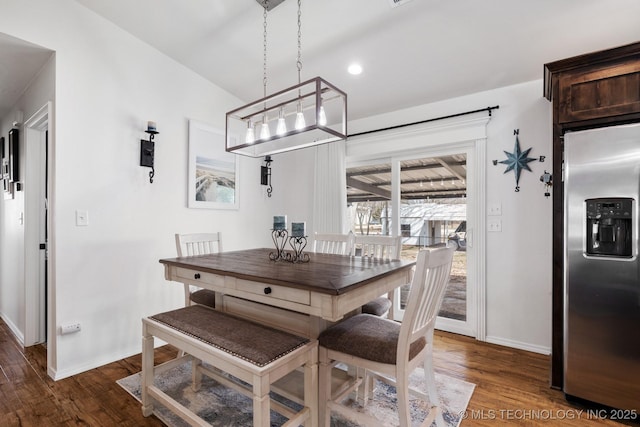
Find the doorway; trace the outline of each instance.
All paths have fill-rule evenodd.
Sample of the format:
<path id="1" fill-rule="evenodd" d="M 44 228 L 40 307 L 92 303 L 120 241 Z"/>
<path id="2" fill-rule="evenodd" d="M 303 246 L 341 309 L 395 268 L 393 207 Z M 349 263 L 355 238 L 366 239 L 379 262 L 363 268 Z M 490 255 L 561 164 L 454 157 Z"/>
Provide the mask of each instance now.
<path id="1" fill-rule="evenodd" d="M 357 191 L 375 193 L 387 200 L 387 213 L 379 215 L 391 219 L 379 221 L 379 230 L 385 230 L 385 221 L 390 235 L 408 234 L 407 241 L 411 241 L 417 245 L 442 243 L 457 234 L 461 250 L 456 252 L 460 258 L 464 258 L 466 275 L 463 305 L 464 317 L 449 313 L 438 317 L 435 328 L 474 337 L 482 341 L 486 340 L 486 308 L 485 237 L 486 219 L 484 214 L 486 206 L 485 196 L 486 178 L 486 126 L 491 117 L 473 113 L 469 115 L 407 125 L 396 129 L 367 132 L 350 137 L 346 149 L 347 183 L 347 200 L 355 200 Z M 433 182 L 434 193 L 463 201 L 466 209 L 465 219 L 446 222 L 414 223 L 413 214 L 402 208 L 413 194 L 416 198 L 424 194 L 425 186 L 430 188 Z M 361 169 L 375 167 L 388 175 L 379 182 L 374 182 L 370 174 L 361 185 L 353 181 Z M 411 169 L 422 170 L 427 166 L 439 171 L 437 176 L 411 176 Z M 363 195 L 360 202 L 373 201 L 372 196 Z M 395 307 L 401 313 L 398 296 Z"/>
<path id="2" fill-rule="evenodd" d="M 472 244 L 467 244 L 467 223 L 472 231 L 476 226 L 474 217 L 467 218 L 468 202 L 468 190 L 477 188 L 472 175 L 470 184 L 467 177 L 468 170 L 475 171 L 473 147 L 459 147 L 450 149 L 429 150 L 408 155 L 374 160 L 348 166 L 347 171 L 347 189 L 348 215 L 351 231 L 355 234 L 402 235 L 402 247 L 401 258 L 414 261 L 420 249 L 451 244 L 456 246 L 451 277 L 439 315 L 438 326 L 442 329 L 475 337 L 477 272 L 475 258 L 477 251 Z M 408 285 L 396 290 L 394 312 L 395 320 L 402 320 L 409 290 Z M 473 204 L 469 210 L 474 211 Z"/>
<path id="3" fill-rule="evenodd" d="M 24 122 L 25 184 L 25 210 L 24 214 L 25 238 L 25 320 L 24 346 L 30 346 L 47 342 L 48 314 L 48 248 L 48 172 L 49 120 L 52 103 L 47 103 L 28 119 Z"/>

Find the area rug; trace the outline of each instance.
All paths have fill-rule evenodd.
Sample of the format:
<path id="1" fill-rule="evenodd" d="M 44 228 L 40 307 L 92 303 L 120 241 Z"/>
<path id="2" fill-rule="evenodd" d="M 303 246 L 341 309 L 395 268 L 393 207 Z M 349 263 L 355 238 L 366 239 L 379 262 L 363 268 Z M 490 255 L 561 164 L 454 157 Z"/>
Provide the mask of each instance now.
<path id="1" fill-rule="evenodd" d="M 191 390 L 191 363 L 185 363 L 156 377 L 155 385 L 208 422 L 217 427 L 252 426 L 252 400 L 232 389 L 223 386 L 214 380 L 204 376 L 202 382 L 202 389 L 196 393 Z M 436 374 L 436 380 L 443 406 L 443 416 L 448 427 L 457 427 L 472 395 L 475 385 L 452 377 Z M 398 425 L 397 404 L 395 388 L 384 383 L 377 382 L 373 399 L 367 405 L 365 412 L 381 420 L 387 425 Z M 188 424 L 160 405 L 154 405 L 154 414 L 169 427 L 186 427 Z M 140 380 L 142 375 L 138 373 L 116 381 L 139 402 L 141 398 Z M 428 409 L 422 400 L 411 400 L 411 411 L 413 423 L 418 425 L 428 416 Z M 358 425 L 342 418 L 337 414 L 332 414 L 331 427 L 356 427 Z M 410 380 L 411 386 L 419 388 L 424 377 L 422 369 L 418 368 L 413 373 Z M 271 410 L 271 426 L 281 426 L 287 419 Z"/>

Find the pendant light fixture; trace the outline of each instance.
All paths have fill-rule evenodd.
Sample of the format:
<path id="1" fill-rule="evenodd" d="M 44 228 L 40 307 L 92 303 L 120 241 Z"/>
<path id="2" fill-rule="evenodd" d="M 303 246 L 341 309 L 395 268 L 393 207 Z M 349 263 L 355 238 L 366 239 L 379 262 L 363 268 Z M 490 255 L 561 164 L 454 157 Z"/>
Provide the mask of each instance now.
<path id="1" fill-rule="evenodd" d="M 260 157 L 346 139 L 347 131 L 347 94 L 320 77 L 301 82 L 302 61 L 301 50 L 301 0 L 298 0 L 298 12 L 297 16 L 298 32 L 297 36 L 298 46 L 296 65 L 298 76 L 298 84 L 267 96 L 267 12 L 276 6 L 269 5 L 269 0 L 256 0 L 264 7 L 263 40 L 263 98 L 226 113 L 226 151 L 253 157 Z"/>

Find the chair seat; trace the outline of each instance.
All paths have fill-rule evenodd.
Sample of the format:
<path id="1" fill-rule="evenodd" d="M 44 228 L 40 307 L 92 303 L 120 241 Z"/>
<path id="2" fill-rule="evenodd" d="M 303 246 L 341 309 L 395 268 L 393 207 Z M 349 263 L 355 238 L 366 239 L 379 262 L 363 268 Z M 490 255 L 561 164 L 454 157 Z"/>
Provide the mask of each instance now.
<path id="1" fill-rule="evenodd" d="M 398 339 L 401 327 L 399 323 L 370 314 L 358 314 L 334 325 L 321 333 L 318 339 L 320 346 L 336 351 L 376 362 L 388 364 L 396 364 Z M 426 345 L 425 337 L 420 337 L 410 345 L 409 360 L 413 359 Z"/>
<path id="2" fill-rule="evenodd" d="M 201 289 L 196 291 L 195 291 L 190 294 L 190 298 L 193 303 L 204 305 L 215 309 L 215 292 L 211 290 L 205 289 Z"/>
<path id="3" fill-rule="evenodd" d="M 363 305 L 361 309 L 362 313 L 369 314 L 377 316 L 382 316 L 388 312 L 391 307 L 392 303 L 390 299 L 383 296 L 384 297 L 379 297 L 368 303 Z"/>

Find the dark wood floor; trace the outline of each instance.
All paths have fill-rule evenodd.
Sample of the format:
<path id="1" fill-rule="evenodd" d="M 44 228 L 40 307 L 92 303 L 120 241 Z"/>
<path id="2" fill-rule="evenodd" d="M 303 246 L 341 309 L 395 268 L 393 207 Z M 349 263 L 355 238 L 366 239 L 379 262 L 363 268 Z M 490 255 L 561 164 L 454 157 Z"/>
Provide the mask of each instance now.
<path id="1" fill-rule="evenodd" d="M 140 354 L 60 381 L 53 381 L 46 374 L 46 350 L 42 345 L 24 349 L 18 344 L 4 322 L 0 321 L 0 426 L 163 426 L 155 417 L 143 418 L 139 403 L 118 386 L 115 381 L 141 370 Z M 469 338 L 437 331 L 434 358 L 437 371 L 477 384 L 466 413 L 468 418 L 461 423 L 461 427 L 472 426 L 518 425 L 529 426 L 541 425 L 548 426 L 620 426 L 621 424 L 584 413 L 579 417 L 579 411 L 585 408 L 568 405 L 561 392 L 549 388 L 549 357 L 522 351 L 479 342 Z M 168 346 L 156 350 L 156 364 L 176 356 L 176 352 Z M 531 417 L 545 418 L 536 420 Z"/>

